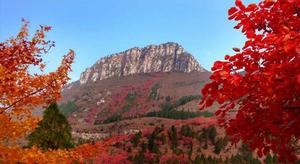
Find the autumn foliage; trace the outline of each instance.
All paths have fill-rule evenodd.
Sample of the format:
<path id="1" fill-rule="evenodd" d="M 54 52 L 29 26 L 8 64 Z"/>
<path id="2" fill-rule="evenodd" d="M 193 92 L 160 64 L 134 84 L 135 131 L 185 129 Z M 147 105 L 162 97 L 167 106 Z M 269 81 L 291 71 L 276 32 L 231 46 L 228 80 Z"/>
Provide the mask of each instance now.
<path id="1" fill-rule="evenodd" d="M 0 141 L 4 142 L 12 141 L 32 129 L 38 120 L 31 115 L 31 113 L 36 107 L 45 105 L 59 98 L 61 89 L 68 79 L 67 73 L 71 70 L 70 66 L 73 61 L 74 53 L 72 50 L 62 59 L 61 66 L 57 67 L 57 71 L 46 74 L 34 74 L 28 69 L 33 69 L 33 67 L 38 67 L 40 71 L 44 70 L 45 65 L 42 59 L 42 55 L 46 54 L 54 46 L 54 42 L 50 41 L 45 41 L 45 32 L 49 31 L 51 28 L 47 26 L 41 26 L 39 30 L 37 30 L 33 37 L 29 40 L 28 23 L 24 19 L 24 24 L 18 35 L 14 38 L 12 38 L 3 43 L 0 43 L 0 105 Z"/>
<path id="2" fill-rule="evenodd" d="M 242 49 L 234 48 L 236 54 L 231 56 L 225 55 L 225 61 L 217 61 L 212 68 L 213 73 L 210 78 L 212 81 L 203 88 L 202 93 L 204 95 L 199 107 L 204 108 L 210 106 L 216 101 L 221 105 L 220 109 L 215 114 L 219 116 L 219 123 L 227 129 L 227 132 L 236 142 L 240 140 L 249 144 L 252 150 L 257 150 L 257 154 L 260 156 L 266 155 L 271 152 L 279 155 L 280 161 L 295 161 L 297 158 L 296 154 L 299 150 L 300 128 L 300 0 L 265 0 L 257 4 L 252 4 L 245 6 L 240 0 L 236 0 L 236 7 L 229 8 L 229 19 L 237 21 L 239 23 L 233 28 L 240 29 L 247 39 Z M 229 112 L 234 110 L 237 112 Z"/>
<path id="3" fill-rule="evenodd" d="M 29 23 L 23 20 L 24 24 L 17 36 L 10 39 L 0 44 L 0 163 L 15 162 L 20 162 L 31 163 L 35 162 L 42 163 L 55 163 L 60 160 L 69 163 L 75 160 L 81 160 L 95 155 L 95 152 L 102 150 L 100 145 L 83 145 L 69 151 L 65 150 L 52 150 L 44 152 L 36 147 L 24 149 L 17 144 L 18 139 L 21 139 L 27 135 L 35 128 L 37 123 L 41 119 L 31 114 L 35 110 L 39 110 L 43 107 L 60 98 L 60 93 L 63 86 L 69 80 L 68 73 L 71 69 L 71 64 L 73 63 L 74 53 L 72 50 L 64 56 L 60 65 L 55 72 L 43 73 L 45 65 L 42 58 L 54 46 L 54 42 L 45 40 L 45 32 L 49 31 L 51 28 L 47 26 L 40 26 L 40 29 L 36 31 L 31 39 L 28 30 Z M 33 73 L 34 69 L 38 69 L 40 73 Z"/>

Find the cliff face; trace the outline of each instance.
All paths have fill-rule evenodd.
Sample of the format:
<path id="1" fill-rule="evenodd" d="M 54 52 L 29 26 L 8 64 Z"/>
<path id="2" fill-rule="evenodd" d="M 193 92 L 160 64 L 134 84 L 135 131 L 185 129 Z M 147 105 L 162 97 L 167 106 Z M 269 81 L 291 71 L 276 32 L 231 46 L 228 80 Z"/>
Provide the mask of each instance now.
<path id="1" fill-rule="evenodd" d="M 95 81 L 117 76 L 117 77 L 143 73 L 162 72 L 201 72 L 205 72 L 204 68 L 202 68 L 192 55 L 185 51 L 179 44 L 175 43 L 164 43 L 166 44 L 154 45 L 150 45 L 146 47 L 142 48 L 132 48 L 120 53 L 113 54 L 107 57 L 105 57 L 96 62 L 93 66 L 87 69 L 81 74 L 80 79 L 80 85 L 91 81 L 95 82 Z"/>

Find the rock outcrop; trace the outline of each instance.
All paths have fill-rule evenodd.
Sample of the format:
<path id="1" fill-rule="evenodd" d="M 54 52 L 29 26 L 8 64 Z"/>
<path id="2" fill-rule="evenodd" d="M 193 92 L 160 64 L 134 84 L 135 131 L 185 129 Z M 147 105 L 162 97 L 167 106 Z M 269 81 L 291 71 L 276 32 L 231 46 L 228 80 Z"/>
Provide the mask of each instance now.
<path id="1" fill-rule="evenodd" d="M 165 44 L 155 45 L 150 45 L 146 47 L 142 48 L 137 48 L 137 47 L 129 49 L 123 52 L 118 53 L 102 58 L 96 62 L 93 66 L 87 69 L 81 74 L 80 79 L 80 84 L 82 84 L 93 81 L 94 82 L 98 80 L 106 79 L 112 77 L 117 77 L 126 76 L 130 75 L 143 73 L 162 72 L 187 72 L 187 73 L 195 71 L 200 72 L 205 72 L 206 70 L 202 67 L 199 64 L 192 55 L 184 50 L 179 44 L 170 42 Z"/>

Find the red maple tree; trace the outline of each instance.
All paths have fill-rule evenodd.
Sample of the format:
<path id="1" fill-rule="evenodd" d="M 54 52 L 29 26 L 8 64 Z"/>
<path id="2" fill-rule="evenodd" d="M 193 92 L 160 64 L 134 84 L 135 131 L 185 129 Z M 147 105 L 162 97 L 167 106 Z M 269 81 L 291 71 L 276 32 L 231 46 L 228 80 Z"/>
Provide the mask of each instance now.
<path id="1" fill-rule="evenodd" d="M 236 0 L 236 7 L 232 7 L 228 12 L 230 21 L 233 19 L 239 23 L 233 28 L 240 29 L 247 39 L 241 51 L 239 48 L 232 48 L 237 53 L 231 56 L 226 55 L 224 61 L 217 61 L 212 68 L 213 73 L 210 78 L 211 82 L 202 89 L 203 98 L 199 104 L 201 109 L 210 106 L 216 101 L 221 104 L 220 109 L 215 114 L 219 116 L 219 123 L 226 128 L 228 134 L 232 136 L 233 141 L 242 141 L 248 143 L 253 150 L 257 150 L 257 155 L 262 156 L 271 152 L 279 155 L 280 161 L 295 161 L 299 152 L 300 126 L 300 0 L 265 0 L 257 4 L 252 4 L 245 6 L 240 0 Z M 233 110 L 237 112 L 229 112 Z"/>

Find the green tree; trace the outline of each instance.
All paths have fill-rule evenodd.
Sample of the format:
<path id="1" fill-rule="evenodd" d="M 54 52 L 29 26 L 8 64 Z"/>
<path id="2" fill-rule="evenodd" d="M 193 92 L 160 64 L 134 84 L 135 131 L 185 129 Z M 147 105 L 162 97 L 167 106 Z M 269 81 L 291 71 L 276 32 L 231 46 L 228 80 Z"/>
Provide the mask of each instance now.
<path id="1" fill-rule="evenodd" d="M 188 137 L 194 137 L 194 132 L 192 128 L 188 125 L 184 125 L 181 127 L 181 131 L 180 131 L 183 136 Z"/>
<path id="2" fill-rule="evenodd" d="M 135 134 L 135 136 L 131 139 L 131 143 L 132 143 L 134 147 L 136 147 L 140 141 L 141 137 L 142 139 L 142 134 L 139 130 L 139 132 Z"/>
<path id="3" fill-rule="evenodd" d="M 38 124 L 36 129 L 30 134 L 28 138 L 29 140 L 29 147 L 33 146 L 37 146 L 43 150 L 54 149 L 60 149 L 69 148 L 73 147 L 73 144 L 71 140 L 71 127 L 68 122 L 65 116 L 60 112 L 56 103 L 53 103 L 44 111 L 43 118 Z"/>
<path id="4" fill-rule="evenodd" d="M 207 128 L 208 136 L 208 137 L 213 144 L 215 144 L 215 137 L 217 136 L 217 132 L 215 127 L 214 126 L 210 126 Z"/>
<path id="5" fill-rule="evenodd" d="M 163 128 L 158 127 L 157 126 L 148 138 L 148 148 L 150 152 L 153 152 L 157 154 L 160 153 L 159 147 L 155 141 L 158 139 L 159 132 L 160 134 L 163 130 Z"/>
<path id="6" fill-rule="evenodd" d="M 173 125 L 169 130 L 169 137 L 171 141 L 171 147 L 174 152 L 177 148 L 178 139 L 177 136 L 177 130 L 175 126 Z"/>
<path id="7" fill-rule="evenodd" d="M 225 147 L 228 143 L 228 139 L 226 135 L 224 138 L 218 138 L 217 142 L 216 140 L 215 146 L 214 153 L 219 154 L 220 154 L 221 150 L 225 148 Z"/>

